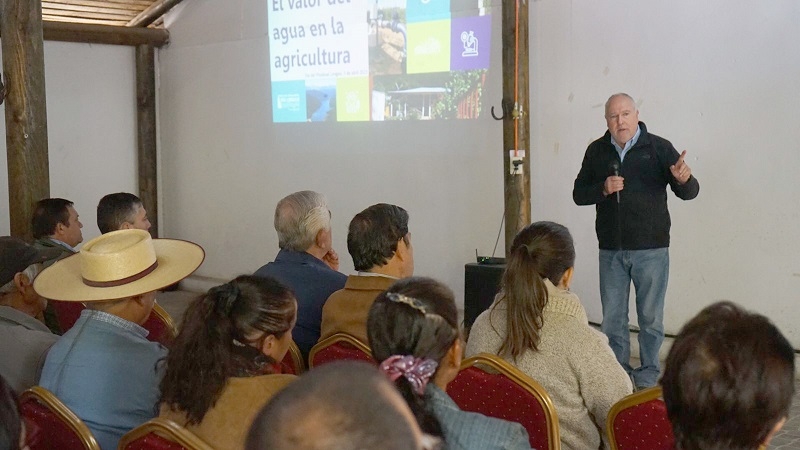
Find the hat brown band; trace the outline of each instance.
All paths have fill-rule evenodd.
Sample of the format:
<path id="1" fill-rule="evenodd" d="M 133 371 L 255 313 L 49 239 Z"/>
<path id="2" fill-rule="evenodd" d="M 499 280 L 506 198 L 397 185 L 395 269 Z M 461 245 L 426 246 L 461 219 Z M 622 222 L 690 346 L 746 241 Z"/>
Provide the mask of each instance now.
<path id="1" fill-rule="evenodd" d="M 144 277 L 152 272 L 156 269 L 158 265 L 158 260 L 150 266 L 141 272 L 125 278 L 119 280 L 105 281 L 94 281 L 82 278 L 84 284 L 93 287 L 115 287 L 124 285 L 138 280 Z"/>

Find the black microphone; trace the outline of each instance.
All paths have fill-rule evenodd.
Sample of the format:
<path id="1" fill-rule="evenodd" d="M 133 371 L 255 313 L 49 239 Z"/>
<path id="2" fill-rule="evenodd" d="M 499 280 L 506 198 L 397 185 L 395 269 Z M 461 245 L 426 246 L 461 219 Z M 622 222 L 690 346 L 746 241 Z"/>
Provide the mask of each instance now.
<path id="1" fill-rule="evenodd" d="M 619 176 L 619 163 L 616 161 L 612 161 L 609 167 L 613 173 L 614 176 Z M 620 192 L 616 190 L 616 198 L 618 205 L 620 202 Z"/>

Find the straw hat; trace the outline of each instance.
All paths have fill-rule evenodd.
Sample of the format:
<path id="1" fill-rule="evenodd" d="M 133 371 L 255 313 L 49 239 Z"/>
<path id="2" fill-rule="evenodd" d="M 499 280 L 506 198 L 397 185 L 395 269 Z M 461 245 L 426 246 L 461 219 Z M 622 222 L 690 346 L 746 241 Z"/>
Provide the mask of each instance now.
<path id="1" fill-rule="evenodd" d="M 168 239 L 152 239 L 149 233 L 143 230 L 130 229 L 111 232 L 100 236 L 84 244 L 79 253 L 63 259 L 50 266 L 35 278 L 34 289 L 42 297 L 53 300 L 82 302 L 121 299 L 154 291 L 178 282 L 196 270 L 204 259 L 204 250 L 198 245 L 187 241 Z"/>

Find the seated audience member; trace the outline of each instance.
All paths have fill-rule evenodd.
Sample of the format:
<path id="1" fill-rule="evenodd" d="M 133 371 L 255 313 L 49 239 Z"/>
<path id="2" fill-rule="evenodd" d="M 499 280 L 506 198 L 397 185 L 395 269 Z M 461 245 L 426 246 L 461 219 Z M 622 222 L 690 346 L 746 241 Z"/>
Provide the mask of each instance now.
<path id="1" fill-rule="evenodd" d="M 343 289 L 332 294 L 323 307 L 320 340 L 339 332 L 347 333 L 366 343 L 367 339 L 366 326 L 367 315 L 375 298 L 398 279 L 413 276 L 414 264 L 413 255 L 408 228 L 409 214 L 401 207 L 387 204 L 376 204 L 357 214 L 350 222 L 347 240 L 348 249 L 359 275 L 349 275 Z"/>
<path id="2" fill-rule="evenodd" d="M 32 229 L 33 237 L 37 241 L 33 244 L 38 248 L 58 248 L 61 252 L 60 256 L 48 262 L 47 266 L 58 260 L 78 252 L 75 247 L 82 242 L 83 238 L 81 229 L 83 226 L 71 201 L 59 198 L 49 198 L 38 201 L 32 217 Z"/>
<path id="3" fill-rule="evenodd" d="M 1 375 L 0 378 L 0 450 L 7 450 L 28 449 L 25 445 L 25 435 L 24 424 L 19 410 L 17 397 L 13 389 Z"/>
<path id="4" fill-rule="evenodd" d="M 256 417 L 247 438 L 246 450 L 348 450 L 357 449 L 412 450 L 427 448 L 424 444 L 436 441 L 423 436 L 408 407 L 389 381 L 373 366 L 367 363 L 351 361 L 341 361 L 324 365 L 302 375 L 299 379 L 277 394 Z"/>
<path id="5" fill-rule="evenodd" d="M 57 249 L 38 250 L 15 237 L 0 237 L 0 373 L 16 391 L 20 392 L 36 384 L 47 352 L 58 337 L 47 328 L 41 320 L 47 301 L 36 293 L 33 288 L 33 280 L 39 272 L 44 261 L 58 257 L 61 251 Z"/>
<path id="6" fill-rule="evenodd" d="M 54 344 L 46 358 L 40 382 L 41 386 L 51 391 L 89 427 L 103 450 L 115 449 L 122 435 L 155 416 L 159 394 L 158 386 L 163 372 L 163 360 L 167 352 L 160 344 L 146 340 L 147 330 L 141 327 L 151 313 L 156 290 L 177 282 L 189 275 L 201 264 L 204 257 L 202 248 L 191 242 L 167 239 L 154 239 L 144 230 L 123 230 L 102 235 L 86 243 L 78 255 L 66 259 L 44 270 L 34 281 L 34 289 L 43 297 L 62 301 L 85 302 L 87 306 L 73 327 Z"/>
<path id="7" fill-rule="evenodd" d="M 748 312 L 729 302 L 720 302 L 707 307 L 683 327 L 670 349 L 661 381 L 663 396 L 676 441 L 676 448 L 680 450 L 754 450 L 762 446 L 767 447 L 771 439 L 783 426 L 789 413 L 795 385 L 795 357 L 793 347 L 775 326 L 764 316 Z"/>
<path id="8" fill-rule="evenodd" d="M 148 231 L 151 226 L 147 216 L 147 212 L 143 206 L 141 199 L 135 195 L 129 193 L 121 192 L 104 196 L 99 202 L 97 206 L 97 224 L 100 232 L 104 234 L 113 231 L 125 229 L 138 229 Z"/>
<path id="9" fill-rule="evenodd" d="M 468 356 L 483 352 L 499 355 L 541 384 L 551 397 L 558 415 L 562 448 L 566 450 L 598 449 L 606 439 L 604 431 L 608 412 L 615 403 L 632 391 L 631 380 L 610 349 L 606 336 L 589 326 L 586 313 L 577 296 L 569 290 L 575 264 L 575 252 L 572 237 L 565 226 L 551 222 L 535 222 L 519 232 L 512 243 L 501 283 L 501 290 L 491 307 L 477 318 L 471 330 L 466 352 Z"/>
<path id="10" fill-rule="evenodd" d="M 81 230 L 83 226 L 71 201 L 60 198 L 49 198 L 41 200 L 37 203 L 32 216 L 32 231 L 35 241 L 33 245 L 40 249 L 49 249 L 54 248 L 60 250 L 60 254 L 56 257 L 45 262 L 43 267 L 48 267 L 59 260 L 77 253 L 76 247 L 83 239 Z M 59 335 L 63 332 L 59 325 L 55 310 L 50 304 L 45 311 L 45 323 L 52 332 Z"/>
<path id="11" fill-rule="evenodd" d="M 289 287 L 294 291 L 298 304 L 297 322 L 292 335 L 306 361 L 311 348 L 319 340 L 322 309 L 325 302 L 332 293 L 344 287 L 346 276 L 338 272 L 338 256 L 332 247 L 331 214 L 323 195 L 312 191 L 302 191 L 291 194 L 279 201 L 275 211 L 274 225 L 278 235 L 280 250 L 274 261 L 267 264 L 256 271 L 254 276 L 271 276 Z"/>
<path id="12" fill-rule="evenodd" d="M 450 450 L 519 449 L 530 449 L 528 435 L 522 425 L 470 412 L 461 411 L 446 392 L 446 387 L 458 374 L 462 358 L 462 344 L 458 324 L 458 315 L 452 291 L 434 279 L 416 277 L 398 281 L 376 299 L 369 313 L 367 329 L 374 359 L 380 362 L 379 368 L 393 380 L 415 415 L 424 433 L 444 437 L 446 447 Z"/>
<path id="13" fill-rule="evenodd" d="M 256 414 L 273 395 L 297 377 L 293 375 L 276 374 L 276 366 L 284 357 L 291 343 L 291 331 L 296 318 L 297 304 L 291 291 L 273 278 L 265 277 L 241 276 L 228 283 L 214 288 L 191 305 L 187 311 L 179 334 L 167 358 L 165 375 L 161 383 L 161 416 L 184 426 L 214 448 L 220 450 L 243 449 L 246 435 Z"/>

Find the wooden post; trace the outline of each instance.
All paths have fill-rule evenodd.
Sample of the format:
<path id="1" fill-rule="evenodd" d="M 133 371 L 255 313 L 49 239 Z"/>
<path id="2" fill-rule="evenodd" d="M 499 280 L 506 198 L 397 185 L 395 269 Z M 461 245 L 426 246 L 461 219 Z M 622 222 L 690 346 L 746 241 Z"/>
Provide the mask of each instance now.
<path id="1" fill-rule="evenodd" d="M 155 75 L 155 54 L 154 47 L 150 45 L 141 45 L 136 48 L 136 84 L 137 106 L 138 165 L 139 195 L 147 212 L 151 225 L 150 233 L 154 237 L 159 237 L 157 171 L 157 139 Z"/>
<path id="2" fill-rule="evenodd" d="M 6 143 L 8 167 L 10 235 L 31 239 L 31 217 L 36 201 L 50 196 L 44 61 L 41 0 L 3 0 L 0 21 L 0 32 L 2 36 L 2 55 L 7 95 L 5 102 Z"/>
<path id="3" fill-rule="evenodd" d="M 528 2 L 524 0 L 503 0 L 502 8 L 503 80 L 503 94 L 504 102 L 507 106 L 503 122 L 504 195 L 505 215 L 505 247 L 507 256 L 514 237 L 519 231 L 531 222 L 530 184 L 530 163 L 531 149 L 530 145 L 529 96 L 529 77 Z M 509 155 L 509 150 L 525 150 L 522 162 L 515 170 Z"/>

